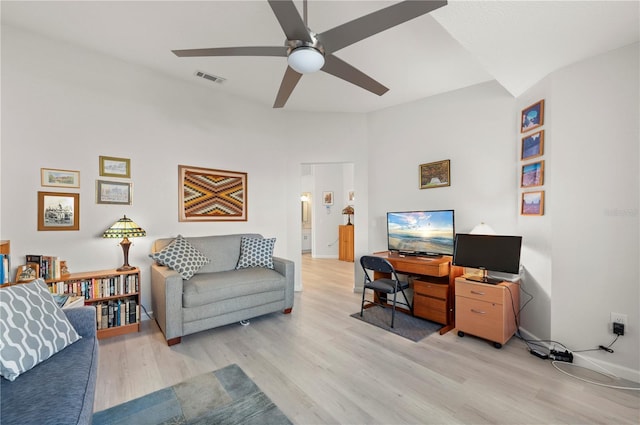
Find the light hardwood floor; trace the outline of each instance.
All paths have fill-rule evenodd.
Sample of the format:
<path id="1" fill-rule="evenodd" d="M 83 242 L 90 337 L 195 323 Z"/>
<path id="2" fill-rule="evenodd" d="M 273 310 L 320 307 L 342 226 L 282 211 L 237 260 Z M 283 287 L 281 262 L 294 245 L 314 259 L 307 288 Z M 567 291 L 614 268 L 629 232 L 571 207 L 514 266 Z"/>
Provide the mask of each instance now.
<path id="1" fill-rule="evenodd" d="M 415 343 L 349 317 L 359 309 L 360 295 L 352 292 L 353 264 L 335 260 L 312 259 L 306 254 L 303 258 L 303 292 L 296 293 L 293 314 L 287 315 L 277 313 L 251 320 L 251 325 L 244 327 L 236 324 L 184 337 L 181 344 L 168 348 L 155 322 L 145 319 L 141 332 L 100 341 L 100 358 L 95 410 L 101 410 L 174 384 L 193 376 L 237 363 L 295 424 L 306 424 L 640 424 L 640 391 L 615 390 L 586 383 L 559 372 L 552 365 L 529 354 L 523 342 L 513 338 L 499 351 L 485 341 L 472 337 L 459 338 L 454 331 L 442 336 L 435 334 Z"/>

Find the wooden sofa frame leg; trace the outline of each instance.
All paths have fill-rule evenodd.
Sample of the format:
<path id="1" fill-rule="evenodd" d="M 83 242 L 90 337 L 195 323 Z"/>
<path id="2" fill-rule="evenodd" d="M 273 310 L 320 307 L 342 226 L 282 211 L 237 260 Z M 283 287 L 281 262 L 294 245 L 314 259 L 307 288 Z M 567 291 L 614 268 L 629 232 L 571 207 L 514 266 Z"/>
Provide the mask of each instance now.
<path id="1" fill-rule="evenodd" d="M 290 314 L 292 312 L 292 308 L 287 308 L 283 310 L 283 314 Z"/>
<path id="2" fill-rule="evenodd" d="M 174 338 L 167 340 L 167 345 L 170 346 L 175 345 L 181 343 L 181 337 L 178 337 Z"/>

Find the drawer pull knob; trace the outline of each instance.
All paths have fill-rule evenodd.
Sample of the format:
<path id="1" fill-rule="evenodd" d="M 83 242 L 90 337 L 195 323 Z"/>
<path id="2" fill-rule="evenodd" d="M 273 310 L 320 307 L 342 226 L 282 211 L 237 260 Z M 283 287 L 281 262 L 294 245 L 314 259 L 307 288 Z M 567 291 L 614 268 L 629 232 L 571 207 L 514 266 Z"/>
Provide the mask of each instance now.
<path id="1" fill-rule="evenodd" d="M 484 292 L 471 290 L 470 292 L 473 294 L 478 295 L 485 295 L 485 293 Z"/>
<path id="2" fill-rule="evenodd" d="M 471 312 L 478 314 L 486 314 L 486 312 L 474 309 L 471 309 Z"/>

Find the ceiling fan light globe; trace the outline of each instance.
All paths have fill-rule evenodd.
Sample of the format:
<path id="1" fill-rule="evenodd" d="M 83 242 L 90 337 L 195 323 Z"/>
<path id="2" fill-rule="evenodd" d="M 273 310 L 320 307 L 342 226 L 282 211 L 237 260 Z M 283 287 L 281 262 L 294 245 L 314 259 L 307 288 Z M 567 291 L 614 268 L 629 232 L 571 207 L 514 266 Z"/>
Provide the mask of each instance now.
<path id="1" fill-rule="evenodd" d="M 323 54 L 313 47 L 298 47 L 290 53 L 287 60 L 290 67 L 299 73 L 303 74 L 316 72 L 324 66 L 325 62 Z"/>

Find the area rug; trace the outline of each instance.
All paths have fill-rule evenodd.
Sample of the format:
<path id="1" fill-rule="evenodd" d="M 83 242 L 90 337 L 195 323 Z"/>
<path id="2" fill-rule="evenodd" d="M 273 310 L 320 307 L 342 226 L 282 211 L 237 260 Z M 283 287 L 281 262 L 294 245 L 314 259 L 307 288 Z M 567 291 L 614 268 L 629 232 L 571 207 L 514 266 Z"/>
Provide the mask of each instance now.
<path id="1" fill-rule="evenodd" d="M 364 310 L 362 318 L 359 311 L 350 316 L 416 342 L 441 329 L 442 325 L 432 322 L 397 311 L 395 317 L 394 328 L 390 328 L 392 309 L 375 305 Z"/>
<path id="2" fill-rule="evenodd" d="M 93 425 L 114 424 L 158 425 L 199 424 L 222 424 L 226 425 L 239 424 L 255 425 L 262 424 L 291 424 L 291 422 L 280 410 L 237 365 L 233 364 L 222 369 L 197 376 L 186 381 L 93 414 Z"/>

